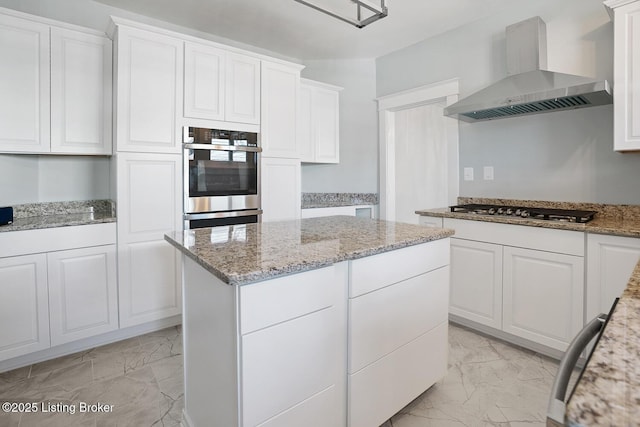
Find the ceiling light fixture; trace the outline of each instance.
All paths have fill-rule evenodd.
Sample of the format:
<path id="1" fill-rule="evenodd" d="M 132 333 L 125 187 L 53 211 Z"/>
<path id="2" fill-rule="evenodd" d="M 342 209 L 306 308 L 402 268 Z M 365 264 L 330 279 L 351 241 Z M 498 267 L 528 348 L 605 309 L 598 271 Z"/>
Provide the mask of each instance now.
<path id="1" fill-rule="evenodd" d="M 356 6 L 354 12 L 356 18 L 347 17 L 344 12 L 333 11 L 318 5 L 316 2 L 305 0 L 293 0 L 297 2 L 310 7 L 342 21 L 351 24 L 358 28 L 362 28 L 367 25 L 385 17 L 388 15 L 388 11 L 385 5 L 385 0 L 379 0 L 375 1 L 371 0 L 346 0 L 348 1 Z"/>

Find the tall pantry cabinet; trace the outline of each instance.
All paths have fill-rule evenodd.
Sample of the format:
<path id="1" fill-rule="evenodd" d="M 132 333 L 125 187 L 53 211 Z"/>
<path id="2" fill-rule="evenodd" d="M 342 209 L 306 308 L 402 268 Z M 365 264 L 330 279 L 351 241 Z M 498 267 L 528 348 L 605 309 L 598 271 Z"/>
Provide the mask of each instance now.
<path id="1" fill-rule="evenodd" d="M 151 28 L 114 17 L 115 80 L 115 99 L 116 103 L 114 169 L 118 222 L 118 263 L 120 326 L 124 328 L 181 314 L 181 274 L 180 259 L 176 251 L 164 241 L 164 232 L 182 228 L 182 182 L 181 129 L 176 121 L 182 110 L 183 66 L 183 40 L 158 33 Z"/>

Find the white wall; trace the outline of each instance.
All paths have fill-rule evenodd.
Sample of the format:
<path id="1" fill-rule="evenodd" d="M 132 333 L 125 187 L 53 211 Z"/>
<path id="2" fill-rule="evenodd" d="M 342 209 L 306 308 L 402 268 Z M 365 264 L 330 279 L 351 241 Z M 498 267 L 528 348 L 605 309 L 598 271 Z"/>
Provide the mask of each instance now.
<path id="1" fill-rule="evenodd" d="M 7 206 L 26 203 L 102 199 L 110 199 L 110 161 L 109 157 L 71 156 L 49 156 L 0 154 L 0 206 Z"/>
<path id="2" fill-rule="evenodd" d="M 344 88 L 340 93 L 340 163 L 332 165 L 314 164 L 302 164 L 302 192 L 333 192 L 378 193 L 378 156 L 377 105 L 375 101 L 376 82 L 375 61 L 371 59 L 355 59 L 353 60 L 322 60 L 305 62 L 302 77 L 336 85 Z"/>
<path id="3" fill-rule="evenodd" d="M 471 183 L 460 178 L 460 195 L 466 196 L 640 204 L 640 196 L 635 183 L 640 181 L 640 153 L 622 154 L 613 152 L 612 105 L 471 124 L 460 122 L 460 173 L 466 167 L 474 167 L 476 180 Z M 556 71 L 584 75 L 611 80 L 613 73 L 613 26 L 600 0 L 537 0 L 515 8 L 507 8 L 499 14 L 481 20 L 376 59 L 377 96 L 381 96 L 454 77 L 460 77 L 461 98 L 468 95 L 504 77 L 506 73 L 504 29 L 508 25 L 538 15 L 547 23 L 549 68 Z M 483 166 L 494 166 L 495 180 L 486 182 L 481 179 Z"/>

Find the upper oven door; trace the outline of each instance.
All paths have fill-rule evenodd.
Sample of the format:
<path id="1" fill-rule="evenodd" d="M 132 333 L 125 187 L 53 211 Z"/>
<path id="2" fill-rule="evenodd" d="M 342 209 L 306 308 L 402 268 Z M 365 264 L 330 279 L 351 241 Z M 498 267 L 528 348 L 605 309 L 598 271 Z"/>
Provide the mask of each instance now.
<path id="1" fill-rule="evenodd" d="M 184 156 L 185 186 L 185 213 L 212 212 L 233 210 L 260 209 L 259 186 L 259 154 L 261 150 L 257 145 L 257 134 L 248 132 L 217 130 L 197 128 L 185 128 Z"/>

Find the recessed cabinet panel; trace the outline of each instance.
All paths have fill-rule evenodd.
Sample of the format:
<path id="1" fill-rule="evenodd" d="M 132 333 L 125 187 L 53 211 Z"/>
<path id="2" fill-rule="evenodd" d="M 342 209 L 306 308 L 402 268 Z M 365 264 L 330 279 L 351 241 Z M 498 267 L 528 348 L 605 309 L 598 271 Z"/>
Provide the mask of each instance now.
<path id="1" fill-rule="evenodd" d="M 132 153 L 130 154 L 119 154 L 117 158 L 118 190 L 118 200 L 119 238 L 127 241 L 142 240 L 162 239 L 166 231 L 180 228 L 182 210 L 181 201 L 181 156 L 177 155 Z"/>
<path id="2" fill-rule="evenodd" d="M 51 318 L 51 345 L 57 345 L 118 329 L 118 317 L 115 244 L 67 251 L 53 252 L 48 254 L 49 301 Z"/>
<path id="3" fill-rule="evenodd" d="M 0 152 L 48 152 L 50 148 L 50 99 L 49 44 L 49 26 L 31 21 L 0 14 L 0 57 L 2 61 L 0 68 L 0 126 Z"/>
<path id="4" fill-rule="evenodd" d="M 119 267 L 119 287 L 120 319 L 121 327 L 126 327 L 180 314 L 181 310 L 181 293 L 179 259 L 175 249 L 164 240 L 133 243 L 119 245 L 118 251 Z"/>
<path id="5" fill-rule="evenodd" d="M 184 113 L 185 117 L 215 120 L 224 120 L 224 101 L 225 93 L 224 89 L 225 73 L 225 52 L 219 49 L 193 43 L 185 43 L 185 54 Z"/>
<path id="6" fill-rule="evenodd" d="M 315 92 L 314 111 L 314 119 L 316 123 L 315 134 L 316 132 L 315 156 L 316 162 L 325 163 L 339 163 L 339 127 L 338 92 L 320 89 Z"/>
<path id="7" fill-rule="evenodd" d="M 262 220 L 265 222 L 271 221 L 296 219 L 300 218 L 300 199 L 301 195 L 300 188 L 300 161 L 293 159 L 267 158 L 263 157 L 261 165 L 261 177 L 262 198 L 263 216 Z"/>
<path id="8" fill-rule="evenodd" d="M 117 126 L 118 130 L 117 151 L 166 152 L 180 152 L 180 130 L 176 128 L 177 115 L 182 105 L 183 69 L 183 41 L 158 34 L 136 29 L 120 27 L 118 31 L 117 55 L 118 59 L 117 74 Z"/>
<path id="9" fill-rule="evenodd" d="M 636 88 L 640 81 L 640 0 L 624 4 L 614 9 L 614 83 L 613 87 L 614 95 L 614 150 L 619 151 L 635 151 L 640 150 L 640 93 Z"/>
<path id="10" fill-rule="evenodd" d="M 313 129 L 312 104 L 312 88 L 306 85 L 300 85 L 300 92 L 299 101 L 300 103 L 298 117 L 298 132 L 299 136 L 298 141 L 300 148 L 300 157 L 302 162 L 315 162 L 315 145 Z"/>
<path id="11" fill-rule="evenodd" d="M 50 343 L 49 332 L 49 312 L 47 296 L 47 270 L 46 255 L 41 254 L 4 258 L 0 259 L 0 360 L 8 359 L 32 352 L 48 348 Z"/>
<path id="12" fill-rule="evenodd" d="M 581 330 L 583 323 L 583 313 L 584 261 L 582 257 L 509 247 L 504 247 L 504 318 L 503 327 L 504 331 L 542 344 L 558 350 L 564 351 L 575 335 Z"/>
<path id="13" fill-rule="evenodd" d="M 226 54 L 226 74 L 225 115 L 225 121 L 234 122 L 260 124 L 260 61 L 247 56 L 234 54 Z"/>
<path id="14" fill-rule="evenodd" d="M 502 246 L 488 243 L 451 238 L 451 274 L 450 309 L 451 313 L 497 329 L 502 328 Z"/>
<path id="15" fill-rule="evenodd" d="M 96 36 L 63 29 L 51 28 L 51 151 L 55 153 L 94 154 L 111 154 L 111 88 L 112 80 L 111 41 L 105 37 Z"/>
<path id="16" fill-rule="evenodd" d="M 632 273 L 636 265 L 640 260 L 640 239 L 627 237 L 587 234 L 587 258 L 588 262 L 587 271 L 586 320 L 590 320 L 601 313 L 608 313 L 612 303 L 626 288 Z"/>
<path id="17" fill-rule="evenodd" d="M 261 90 L 261 141 L 263 149 L 263 157 L 274 157 L 299 159 L 299 149 L 297 141 L 297 123 L 298 95 L 300 83 L 299 70 L 273 63 L 262 62 Z"/>

